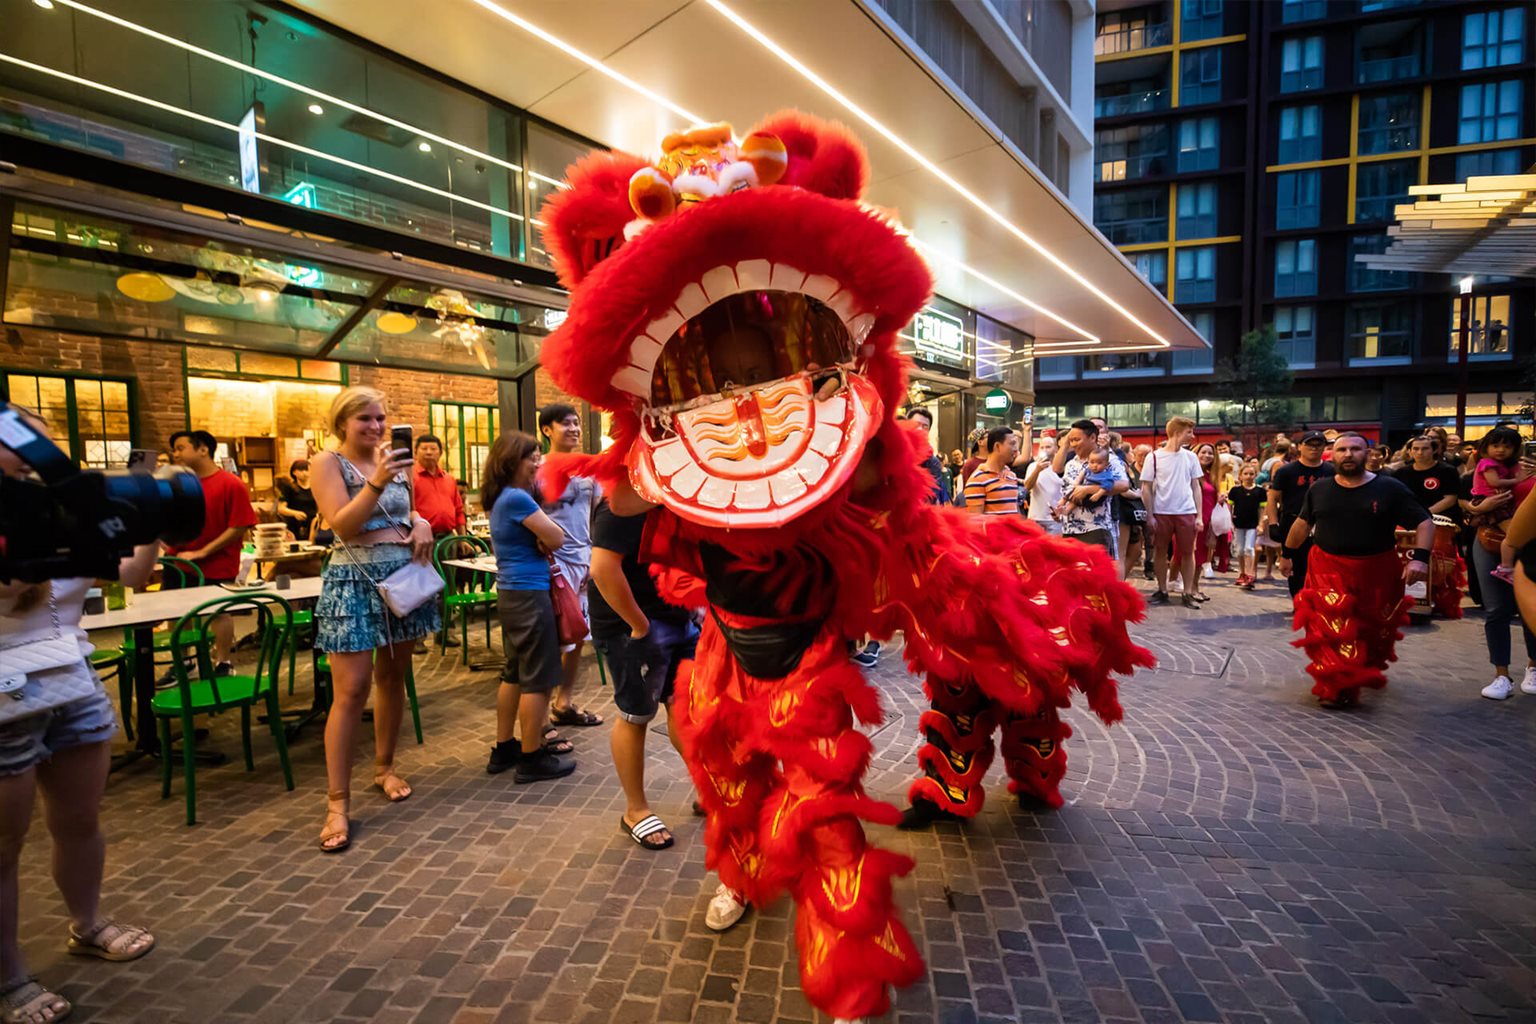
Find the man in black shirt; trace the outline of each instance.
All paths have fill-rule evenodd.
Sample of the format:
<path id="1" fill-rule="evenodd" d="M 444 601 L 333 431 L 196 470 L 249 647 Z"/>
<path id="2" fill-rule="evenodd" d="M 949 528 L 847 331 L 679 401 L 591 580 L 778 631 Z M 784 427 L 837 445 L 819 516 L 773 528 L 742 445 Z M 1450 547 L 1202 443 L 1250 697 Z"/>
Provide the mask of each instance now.
<path id="1" fill-rule="evenodd" d="M 1367 444 L 1357 433 L 1340 434 L 1333 445 L 1334 476 L 1311 486 L 1287 535 L 1280 563 L 1282 574 L 1293 577 L 1296 550 L 1311 537 L 1313 545 L 1303 589 L 1298 593 L 1293 628 L 1305 629 L 1303 639 L 1295 643 L 1309 655 L 1314 694 L 1329 708 L 1356 704 L 1361 687 L 1380 688 L 1386 684 L 1384 670 L 1395 657 L 1394 645 L 1407 614 L 1403 585 L 1426 581 L 1434 527 L 1431 518 L 1407 487 L 1396 480 L 1364 470 Z M 1396 548 L 1396 528 L 1417 528 L 1416 546 L 1406 567 L 1402 567 Z"/>
<path id="2" fill-rule="evenodd" d="M 609 669 L 618 716 L 611 733 L 611 751 L 628 807 L 621 821 L 621 829 L 643 848 L 657 851 L 673 846 L 673 838 L 660 818 L 650 811 L 644 785 L 645 741 L 647 728 L 661 706 L 669 705 L 680 662 L 693 657 L 698 634 L 687 610 L 671 605 L 661 598 L 647 566 L 639 558 L 647 515 L 618 516 L 604 499 L 594 513 L 592 531 L 591 592 L 589 596 L 589 617 L 594 644 Z M 675 748 L 680 744 L 669 707 L 668 732 Z"/>
<path id="3" fill-rule="evenodd" d="M 1428 437 L 1417 437 L 1409 443 L 1410 463 L 1392 472 L 1391 476 L 1404 484 L 1429 514 L 1455 517 L 1461 483 L 1460 476 L 1456 469 L 1436 457 L 1434 441 Z"/>
<path id="4" fill-rule="evenodd" d="M 1267 509 L 1272 541 L 1283 543 L 1301 510 L 1306 493 L 1319 480 L 1333 478 L 1335 466 L 1322 460 L 1327 440 L 1321 431 L 1309 431 L 1303 435 L 1298 448 L 1299 455 L 1296 461 L 1279 466 L 1273 473 L 1268 486 Z M 1303 586 L 1307 571 L 1307 558 L 1312 544 L 1307 540 L 1295 550 L 1293 557 L 1297 571 L 1290 577 L 1289 588 L 1293 601 Z"/>

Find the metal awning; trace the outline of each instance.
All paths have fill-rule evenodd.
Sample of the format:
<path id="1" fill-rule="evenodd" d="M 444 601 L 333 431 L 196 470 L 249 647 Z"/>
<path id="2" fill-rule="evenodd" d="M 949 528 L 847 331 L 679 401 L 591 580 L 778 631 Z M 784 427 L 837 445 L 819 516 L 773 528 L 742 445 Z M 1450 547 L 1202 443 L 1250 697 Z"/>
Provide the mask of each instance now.
<path id="1" fill-rule="evenodd" d="M 295 232 L 275 224 L 247 222 L 219 211 L 186 206 L 179 208 L 23 174 L 0 176 L 0 323 L 7 327 L 44 329 L 257 351 L 296 357 L 515 380 L 535 368 L 543 338 L 563 320 L 566 293 Z"/>
<path id="2" fill-rule="evenodd" d="M 1463 183 L 1412 186 L 1409 194 L 1418 197 L 1413 203 L 1395 206 L 1396 223 L 1388 228 L 1389 244 L 1382 254 L 1357 256 L 1357 260 L 1374 269 L 1454 274 L 1483 274 L 1536 277 L 1536 174 L 1524 174 L 1471 177 Z"/>

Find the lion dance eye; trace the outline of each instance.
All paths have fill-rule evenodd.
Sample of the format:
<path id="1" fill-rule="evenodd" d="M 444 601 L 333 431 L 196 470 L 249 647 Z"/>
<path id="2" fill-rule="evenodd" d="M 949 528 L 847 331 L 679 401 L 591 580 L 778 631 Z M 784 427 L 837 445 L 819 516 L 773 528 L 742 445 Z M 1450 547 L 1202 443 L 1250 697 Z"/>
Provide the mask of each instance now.
<path id="1" fill-rule="evenodd" d="M 774 134 L 755 132 L 748 135 L 739 146 L 739 157 L 753 166 L 759 186 L 773 185 L 782 178 L 787 167 L 787 151 L 784 143 Z"/>
<path id="2" fill-rule="evenodd" d="M 629 182 L 629 200 L 632 208 L 639 217 L 651 221 L 660 220 L 672 214 L 676 205 L 671 178 L 662 171 L 654 167 L 643 167 L 634 173 Z"/>

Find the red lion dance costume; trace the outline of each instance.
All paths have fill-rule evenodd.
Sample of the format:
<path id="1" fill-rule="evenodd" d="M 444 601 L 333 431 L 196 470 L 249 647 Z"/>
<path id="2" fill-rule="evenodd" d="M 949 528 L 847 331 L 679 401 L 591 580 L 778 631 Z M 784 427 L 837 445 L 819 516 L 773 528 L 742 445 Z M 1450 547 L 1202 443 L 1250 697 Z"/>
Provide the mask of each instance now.
<path id="1" fill-rule="evenodd" d="M 1309 554 L 1305 585 L 1296 597 L 1292 628 L 1305 633 L 1291 645 L 1303 650 L 1310 660 L 1306 670 L 1314 679 L 1313 694 L 1328 704 L 1355 705 L 1361 688 L 1380 689 L 1386 685 L 1385 669 L 1396 659 L 1395 644 L 1403 639 L 1401 628 L 1409 619 L 1400 555 L 1394 550 L 1367 557 L 1333 556 L 1314 543 Z"/>
<path id="2" fill-rule="evenodd" d="M 1110 672 L 1128 672 L 1151 657 L 1128 641 L 1123 622 L 1140 616 L 1140 600 L 1097 551 L 1047 537 L 1023 518 L 987 522 L 924 502 L 933 481 L 919 464 L 927 445 L 894 415 L 905 391 L 906 363 L 895 351 L 895 335 L 927 301 L 931 275 L 887 214 L 858 202 L 868 176 L 864 151 L 843 128 L 784 112 L 736 143 L 727 124 L 670 135 L 658 163 L 619 153 L 595 153 L 568 170 L 568 187 L 544 207 L 545 242 L 572 297 L 568 319 L 544 344 L 543 359 L 558 385 L 613 413 L 612 446 L 601 455 L 552 459 L 543 486 L 557 494 L 572 474 L 587 474 L 662 507 L 648 523 L 646 555 L 676 603 L 709 606 L 695 661 L 679 673 L 675 703 L 687 761 L 707 813 L 707 865 L 748 902 L 762 907 L 786 890 L 795 897 L 802 986 L 812 1004 L 841 1019 L 883 1013 L 890 987 L 911 984 L 924 971 L 921 957 L 892 905 L 891 878 L 911 870 L 911 861 L 867 843 L 859 819 L 894 825 L 900 813 L 861 791 L 872 743 L 854 724 L 882 721 L 878 695 L 848 657 L 848 638 L 905 631 L 908 660 L 935 694 L 962 693 L 986 706 L 967 721 L 975 732 L 997 717 L 1019 716 L 1039 724 L 1018 732 L 1022 762 L 1040 772 L 1026 750 L 1036 736 L 1065 736 L 1056 714 L 1077 687 L 1107 722 L 1122 715 Z M 945 735 L 957 753 L 966 746 L 959 732 Z"/>

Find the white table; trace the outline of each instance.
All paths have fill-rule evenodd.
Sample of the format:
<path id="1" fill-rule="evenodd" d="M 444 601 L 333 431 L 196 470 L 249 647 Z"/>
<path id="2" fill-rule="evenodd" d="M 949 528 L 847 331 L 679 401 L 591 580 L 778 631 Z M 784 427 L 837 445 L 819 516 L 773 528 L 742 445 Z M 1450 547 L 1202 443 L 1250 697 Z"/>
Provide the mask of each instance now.
<path id="1" fill-rule="evenodd" d="M 133 669 L 136 707 L 136 745 L 139 755 L 158 753 L 157 726 L 151 703 L 155 692 L 153 628 L 161 622 L 174 621 L 206 602 L 243 593 L 276 595 L 290 602 L 316 599 L 320 593 L 322 581 L 318 578 L 292 579 L 290 588 L 281 591 L 271 584 L 242 591 L 232 590 L 218 585 L 135 593 L 127 607 L 84 616 L 80 626 L 87 631 L 115 629 L 134 630 L 135 662 Z"/>
<path id="2" fill-rule="evenodd" d="M 495 557 L 491 555 L 483 555 L 475 558 L 444 560 L 442 565 L 470 571 L 495 573 L 498 567 Z"/>

